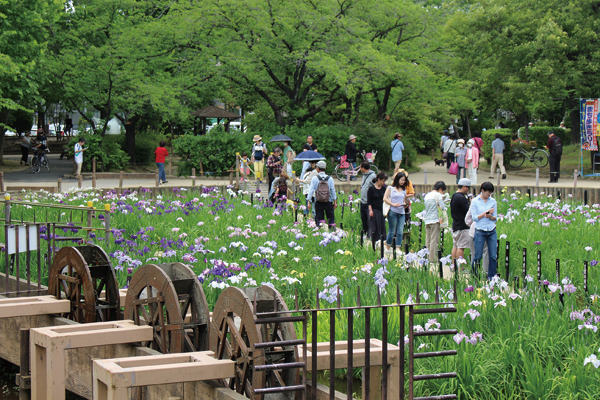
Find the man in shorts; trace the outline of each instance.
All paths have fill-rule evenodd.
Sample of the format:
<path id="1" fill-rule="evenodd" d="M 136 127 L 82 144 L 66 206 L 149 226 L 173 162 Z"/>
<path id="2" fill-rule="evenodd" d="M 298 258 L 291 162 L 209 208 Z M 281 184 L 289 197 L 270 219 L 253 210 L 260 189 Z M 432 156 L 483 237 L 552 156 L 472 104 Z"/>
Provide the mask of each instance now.
<path id="1" fill-rule="evenodd" d="M 453 262 L 464 257 L 464 250 L 470 246 L 469 226 L 466 224 L 465 219 L 467 213 L 470 207 L 470 202 L 467 196 L 468 196 L 470 190 L 471 184 L 470 180 L 466 178 L 461 178 L 458 183 L 458 191 L 452 196 L 450 204 L 450 209 L 453 222 L 452 223 L 452 233 L 453 241 L 452 256 Z"/>

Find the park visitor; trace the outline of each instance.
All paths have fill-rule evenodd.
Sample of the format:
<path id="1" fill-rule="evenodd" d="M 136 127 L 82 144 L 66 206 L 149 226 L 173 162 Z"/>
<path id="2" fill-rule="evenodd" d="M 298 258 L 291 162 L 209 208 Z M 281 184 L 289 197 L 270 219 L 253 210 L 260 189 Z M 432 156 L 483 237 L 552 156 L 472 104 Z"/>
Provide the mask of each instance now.
<path id="1" fill-rule="evenodd" d="M 20 161 L 20 165 L 27 165 L 28 161 L 28 155 L 29 149 L 31 146 L 31 141 L 30 134 L 31 133 L 27 132 L 23 136 L 21 144 L 20 142 L 22 156 Z"/>
<path id="2" fill-rule="evenodd" d="M 166 158 L 169 154 L 166 148 L 166 141 L 160 141 L 159 146 L 155 150 L 155 161 L 158 168 L 159 174 L 159 182 L 163 184 L 167 182 L 165 170 L 164 166 Z"/>
<path id="3" fill-rule="evenodd" d="M 376 247 L 376 243 L 386 236 L 386 232 L 385 217 L 383 213 L 383 206 L 384 198 L 387 187 L 385 183 L 388 177 L 384 172 L 379 172 L 373 180 L 373 185 L 368 189 L 367 196 L 367 203 L 369 211 L 369 228 L 371 236 L 373 251 Z M 391 202 L 387 203 L 391 206 Z"/>
<path id="4" fill-rule="evenodd" d="M 405 208 L 407 201 L 407 192 L 408 180 L 405 174 L 399 171 L 394 177 L 392 184 L 387 187 L 384 197 L 384 201 L 390 205 L 390 207 L 387 218 L 389 227 L 386 242 L 386 248 L 390 251 L 395 237 L 395 246 L 401 248 L 405 222 Z"/>
<path id="5" fill-rule="evenodd" d="M 326 215 L 330 229 L 335 226 L 335 220 L 334 211 L 337 206 L 337 197 L 333 179 L 325 173 L 326 167 L 325 161 L 319 161 L 316 165 L 318 173 L 312 178 L 309 190 L 308 197 L 314 203 L 317 226 L 320 226 Z"/>
<path id="6" fill-rule="evenodd" d="M 74 150 L 74 158 L 76 165 L 76 176 L 78 179 L 81 173 L 83 161 L 83 152 L 87 150 L 87 148 L 82 148 L 85 143 L 85 139 L 81 136 L 76 144 L 75 143 Z"/>
<path id="7" fill-rule="evenodd" d="M 478 274 L 477 267 L 482 258 L 483 248 L 485 242 L 488 247 L 488 256 L 489 262 L 487 278 L 491 279 L 496 275 L 497 263 L 497 235 L 496 231 L 497 209 L 497 202 L 492 196 L 494 189 L 493 183 L 485 182 L 480 186 L 480 194 L 472 201 L 471 212 L 475 227 L 474 246 L 475 250 L 475 254 L 472 261 L 472 267 L 475 274 Z"/>
<path id="8" fill-rule="evenodd" d="M 475 146 L 475 142 L 473 139 L 469 139 L 467 143 L 466 168 L 468 175 L 469 180 L 473 186 L 477 185 L 477 171 L 479 164 L 479 150 Z"/>
<path id="9" fill-rule="evenodd" d="M 431 265 L 437 263 L 441 224 L 445 221 L 442 214 L 446 214 L 446 207 L 443 194 L 446 190 L 446 184 L 442 181 L 437 181 L 434 185 L 433 190 L 428 193 L 424 198 L 424 214 L 423 218 L 426 230 L 426 246 L 429 252 L 428 258 Z"/>
<path id="10" fill-rule="evenodd" d="M 281 158 L 282 151 L 280 147 L 275 147 L 272 154 L 267 158 L 268 185 L 270 189 L 276 177 L 279 177 L 282 171 L 283 166 Z"/>
<path id="11" fill-rule="evenodd" d="M 306 142 L 302 147 L 302 151 L 318 151 L 317 148 L 316 144 L 313 143 L 313 138 L 310 134 L 309 136 L 308 134 Z M 309 167 L 310 166 L 310 162 L 308 161 L 304 161 L 303 164 L 302 171 L 300 175 L 302 177 L 304 176 L 306 171 Z"/>
<path id="12" fill-rule="evenodd" d="M 550 178 L 549 183 L 558 183 L 560 175 L 560 165 L 562 153 L 562 141 L 553 131 L 548 132 L 548 141 L 546 147 L 549 152 Z"/>
<path id="13" fill-rule="evenodd" d="M 360 208 L 362 227 L 362 233 L 369 236 L 369 209 L 367 203 L 367 196 L 369 188 L 373 185 L 373 178 L 375 177 L 375 173 L 371 169 L 371 164 L 367 161 L 363 161 L 361 164 L 361 168 L 362 178 L 360 196 L 361 194 L 360 201 L 361 201 Z"/>
<path id="14" fill-rule="evenodd" d="M 392 153 L 392 160 L 395 166 L 394 170 L 394 174 L 396 174 L 400 168 L 403 156 L 404 146 L 401 140 L 402 136 L 399 132 L 395 134 L 394 139 L 391 143 Z"/>
<path id="15" fill-rule="evenodd" d="M 502 175 L 502 179 L 506 179 L 506 171 L 504 166 L 504 162 L 503 153 L 505 149 L 505 142 L 501 139 L 500 134 L 497 133 L 494 140 L 491 145 L 492 153 L 492 159 L 491 170 L 489 178 L 493 180 L 496 167 L 498 166 Z"/>
<path id="16" fill-rule="evenodd" d="M 464 258 L 464 249 L 470 246 L 469 226 L 466 224 L 465 219 L 470 207 L 470 203 L 467 196 L 469 193 L 471 184 L 468 178 L 461 178 L 458 183 L 458 191 L 452 196 L 450 204 L 450 210 L 453 222 L 452 223 L 452 230 L 453 246 L 451 256 L 452 254 L 452 261 Z"/>
<path id="17" fill-rule="evenodd" d="M 255 135 L 253 138 L 253 144 L 251 154 L 251 161 L 253 162 L 254 166 L 255 179 L 262 183 L 263 175 L 264 164 L 264 160 L 267 154 L 267 150 L 266 146 L 262 141 L 262 137 L 259 135 Z"/>

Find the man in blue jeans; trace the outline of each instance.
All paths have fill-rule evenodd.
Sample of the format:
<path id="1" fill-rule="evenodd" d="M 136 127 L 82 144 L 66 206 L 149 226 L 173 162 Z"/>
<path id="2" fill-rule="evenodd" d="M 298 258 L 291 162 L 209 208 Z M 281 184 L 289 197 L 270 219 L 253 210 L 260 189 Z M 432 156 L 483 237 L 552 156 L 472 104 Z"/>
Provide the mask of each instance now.
<path id="1" fill-rule="evenodd" d="M 480 195 L 473 200 L 471 207 L 472 217 L 475 224 L 475 233 L 474 240 L 475 254 L 472 261 L 472 267 L 475 273 L 479 273 L 475 269 L 481 260 L 483 251 L 484 243 L 488 245 L 489 262 L 488 273 L 488 279 L 492 279 L 496 275 L 497 265 L 497 235 L 496 231 L 497 209 L 497 202 L 491 196 L 494 191 L 493 183 L 485 182 L 480 186 Z"/>

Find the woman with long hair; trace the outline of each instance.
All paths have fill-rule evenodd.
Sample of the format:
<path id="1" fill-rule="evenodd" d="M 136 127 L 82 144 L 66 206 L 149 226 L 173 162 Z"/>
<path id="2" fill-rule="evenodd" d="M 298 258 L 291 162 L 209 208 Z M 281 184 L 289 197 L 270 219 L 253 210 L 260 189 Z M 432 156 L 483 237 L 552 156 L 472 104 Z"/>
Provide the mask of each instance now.
<path id="1" fill-rule="evenodd" d="M 389 228 L 386 241 L 386 246 L 388 250 L 390 250 L 393 242 L 393 238 L 396 237 L 395 246 L 401 247 L 405 222 L 405 206 L 407 199 L 406 194 L 407 196 L 406 190 L 408 186 L 408 180 L 405 174 L 399 171 L 395 176 L 392 185 L 387 187 L 384 197 L 384 201 L 390 205 L 390 209 L 388 215 L 388 220 Z"/>
<path id="2" fill-rule="evenodd" d="M 375 250 L 376 242 L 386 235 L 386 231 L 385 218 L 383 214 L 383 207 L 384 197 L 387 187 L 385 183 L 388 177 L 384 172 L 379 172 L 373 180 L 373 185 L 368 189 L 367 196 L 367 204 L 370 218 L 369 223 L 373 250 Z M 392 205 L 390 201 L 386 203 Z"/>

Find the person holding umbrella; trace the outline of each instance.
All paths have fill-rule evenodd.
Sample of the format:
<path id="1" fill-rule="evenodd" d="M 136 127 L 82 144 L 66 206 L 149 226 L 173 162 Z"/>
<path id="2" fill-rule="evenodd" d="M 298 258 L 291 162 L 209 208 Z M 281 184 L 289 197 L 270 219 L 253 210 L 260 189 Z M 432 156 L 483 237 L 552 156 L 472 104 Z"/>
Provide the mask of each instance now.
<path id="1" fill-rule="evenodd" d="M 313 151 L 317 152 L 318 150 L 316 144 L 313 143 L 313 138 L 310 134 L 309 136 L 308 134 L 306 143 L 303 146 L 302 151 Z M 302 170 L 300 176 L 303 177 L 306 171 L 310 166 L 310 162 L 304 160 Z"/>

